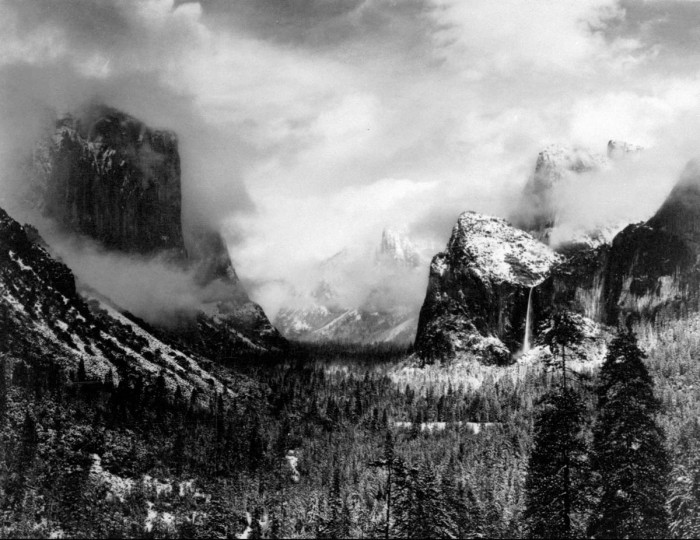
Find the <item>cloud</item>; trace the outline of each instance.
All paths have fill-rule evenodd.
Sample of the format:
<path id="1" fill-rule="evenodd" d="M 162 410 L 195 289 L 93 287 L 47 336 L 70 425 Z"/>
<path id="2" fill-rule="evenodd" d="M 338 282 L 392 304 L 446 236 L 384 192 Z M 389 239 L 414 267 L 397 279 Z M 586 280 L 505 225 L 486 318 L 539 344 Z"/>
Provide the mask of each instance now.
<path id="1" fill-rule="evenodd" d="M 692 134 L 686 118 L 698 113 L 696 51 L 683 45 L 698 39 L 692 23 L 695 4 L 604 0 L 520 1 L 390 0 L 303 0 L 298 2 L 133 0 L 40 2 L 0 1 L 0 77 L 4 87 L 0 102 L 8 129 L 0 129 L 0 142 L 22 148 L 41 125 L 43 105 L 63 110 L 95 95 L 155 125 L 172 128 L 180 133 L 185 201 L 189 218 L 225 227 L 238 271 L 255 289 L 263 282 L 286 280 L 302 287 L 312 265 L 349 245 L 377 243 L 383 225 L 404 224 L 425 244 L 443 246 L 459 212 L 470 209 L 504 215 L 534 167 L 537 152 L 551 142 L 602 148 L 609 138 L 621 138 L 673 153 L 673 160 L 658 155 L 653 176 L 671 183 L 678 171 L 677 161 L 692 154 Z M 624 196 L 624 190 L 611 190 L 602 200 Z M 0 153 L 3 163 L 14 152 Z"/>

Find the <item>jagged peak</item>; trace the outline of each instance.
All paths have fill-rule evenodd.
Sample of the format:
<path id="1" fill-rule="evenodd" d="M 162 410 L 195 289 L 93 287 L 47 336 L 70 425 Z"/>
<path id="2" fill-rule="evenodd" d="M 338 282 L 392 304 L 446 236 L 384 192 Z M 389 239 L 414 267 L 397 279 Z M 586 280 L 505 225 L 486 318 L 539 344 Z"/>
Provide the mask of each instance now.
<path id="1" fill-rule="evenodd" d="M 378 256 L 379 260 L 388 258 L 392 261 L 406 266 L 415 267 L 420 264 L 420 255 L 418 250 L 409 238 L 404 229 L 385 228 L 382 232 L 382 236 Z"/>

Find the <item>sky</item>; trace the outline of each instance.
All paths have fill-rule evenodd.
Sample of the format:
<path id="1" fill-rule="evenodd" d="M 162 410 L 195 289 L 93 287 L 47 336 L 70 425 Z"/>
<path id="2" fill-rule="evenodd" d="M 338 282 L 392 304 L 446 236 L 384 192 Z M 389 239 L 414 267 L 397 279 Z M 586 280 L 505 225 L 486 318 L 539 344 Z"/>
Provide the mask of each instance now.
<path id="1" fill-rule="evenodd" d="M 0 166 L 6 166 L 36 135 L 48 110 L 69 111 L 87 100 L 101 99 L 156 126 L 173 129 L 180 135 L 186 220 L 208 221 L 225 232 L 234 265 L 255 296 L 258 284 L 275 279 L 302 283 L 309 267 L 349 246 L 378 245 L 383 227 L 405 228 L 416 241 L 436 253 L 443 247 L 460 212 L 469 210 L 507 216 L 534 166 L 538 152 L 549 144 L 578 145 L 603 153 L 608 139 L 620 139 L 646 147 L 644 157 L 627 169 L 593 178 L 588 186 L 566 193 L 577 220 L 591 215 L 631 213 L 640 220 L 660 204 L 687 161 L 697 154 L 696 134 L 700 125 L 700 2 L 659 0 L 296 0 L 0 0 Z"/>

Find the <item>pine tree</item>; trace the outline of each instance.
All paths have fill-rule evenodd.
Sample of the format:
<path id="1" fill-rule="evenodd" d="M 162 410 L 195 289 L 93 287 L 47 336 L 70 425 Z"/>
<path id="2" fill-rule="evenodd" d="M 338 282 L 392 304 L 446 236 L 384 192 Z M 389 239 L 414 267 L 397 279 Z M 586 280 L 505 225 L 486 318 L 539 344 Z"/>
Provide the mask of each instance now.
<path id="1" fill-rule="evenodd" d="M 368 466 L 375 467 L 380 467 L 386 469 L 387 473 L 386 485 L 384 491 L 386 495 L 386 512 L 382 536 L 386 539 L 391 538 L 392 521 L 394 506 L 396 488 L 401 482 L 406 473 L 406 469 L 403 460 L 396 455 L 393 434 L 391 430 L 387 430 L 383 450 L 383 455 L 381 459 L 371 462 Z"/>
<path id="2" fill-rule="evenodd" d="M 347 505 L 342 494 L 342 485 L 340 468 L 336 462 L 333 472 L 333 477 L 329 499 L 330 507 L 330 514 L 322 528 L 322 533 L 324 538 L 337 539 L 348 538 L 350 534 L 351 521 Z"/>
<path id="3" fill-rule="evenodd" d="M 562 385 L 565 390 L 567 388 L 569 368 L 567 368 L 567 360 L 566 351 L 582 341 L 584 336 L 580 328 L 580 322 L 568 312 L 564 311 L 560 311 L 553 314 L 546 325 L 540 331 L 540 336 L 539 341 L 548 346 L 555 356 L 549 365 L 553 365 L 561 372 L 562 378 Z M 561 358 L 556 358 L 557 353 Z"/>
<path id="4" fill-rule="evenodd" d="M 82 383 L 87 381 L 87 377 L 85 364 L 83 358 L 80 358 L 77 374 L 77 382 Z"/>
<path id="5" fill-rule="evenodd" d="M 635 335 L 628 331 L 619 334 L 612 342 L 601 370 L 598 388 L 598 413 L 594 427 L 593 464 L 600 486 L 600 497 L 588 529 L 589 535 L 599 538 L 662 538 L 668 536 L 668 518 L 665 505 L 669 464 L 665 448 L 665 434 L 654 418 L 661 406 L 653 394 L 653 382 L 643 362 L 644 353 L 639 349 Z"/>
<path id="6" fill-rule="evenodd" d="M 535 423 L 534 446 L 528 462 L 528 473 L 525 486 L 526 500 L 523 517 L 528 536 L 532 538 L 572 538 L 583 534 L 588 499 L 586 487 L 589 467 L 583 431 L 585 423 L 585 408 L 580 395 L 571 388 L 561 388 L 545 396 L 542 406 Z"/>

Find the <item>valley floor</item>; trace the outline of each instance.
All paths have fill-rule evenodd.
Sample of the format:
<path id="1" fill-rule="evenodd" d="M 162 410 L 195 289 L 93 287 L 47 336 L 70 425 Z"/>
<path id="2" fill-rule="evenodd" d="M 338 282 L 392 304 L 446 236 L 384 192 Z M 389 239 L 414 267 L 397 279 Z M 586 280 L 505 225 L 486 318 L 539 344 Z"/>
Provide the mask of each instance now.
<path id="1" fill-rule="evenodd" d="M 387 531 L 387 451 L 400 458 L 414 476 L 427 530 L 441 536 L 521 537 L 526 469 L 532 443 L 532 427 L 539 400 L 552 383 L 552 375 L 540 369 L 520 367 L 509 376 L 493 376 L 499 368 L 455 370 L 437 366 L 419 369 L 407 350 L 388 346 L 354 347 L 329 344 L 296 346 L 286 357 L 238 364 L 237 368 L 267 390 L 261 395 L 242 396 L 232 405 L 212 401 L 209 410 L 200 410 L 149 387 L 125 395 L 104 381 L 60 381 L 49 368 L 6 357 L 0 438 L 0 537 L 195 537 L 242 538 L 384 537 Z M 637 329 L 664 409 L 661 421 L 667 434 L 675 481 L 684 482 L 698 474 L 688 451 L 700 449 L 700 440 L 688 440 L 688 423 L 697 423 L 700 408 L 700 320 Z M 392 518 L 389 531 L 391 537 L 406 537 L 411 533 Z M 592 419 L 593 396 L 589 393 L 587 407 Z"/>

